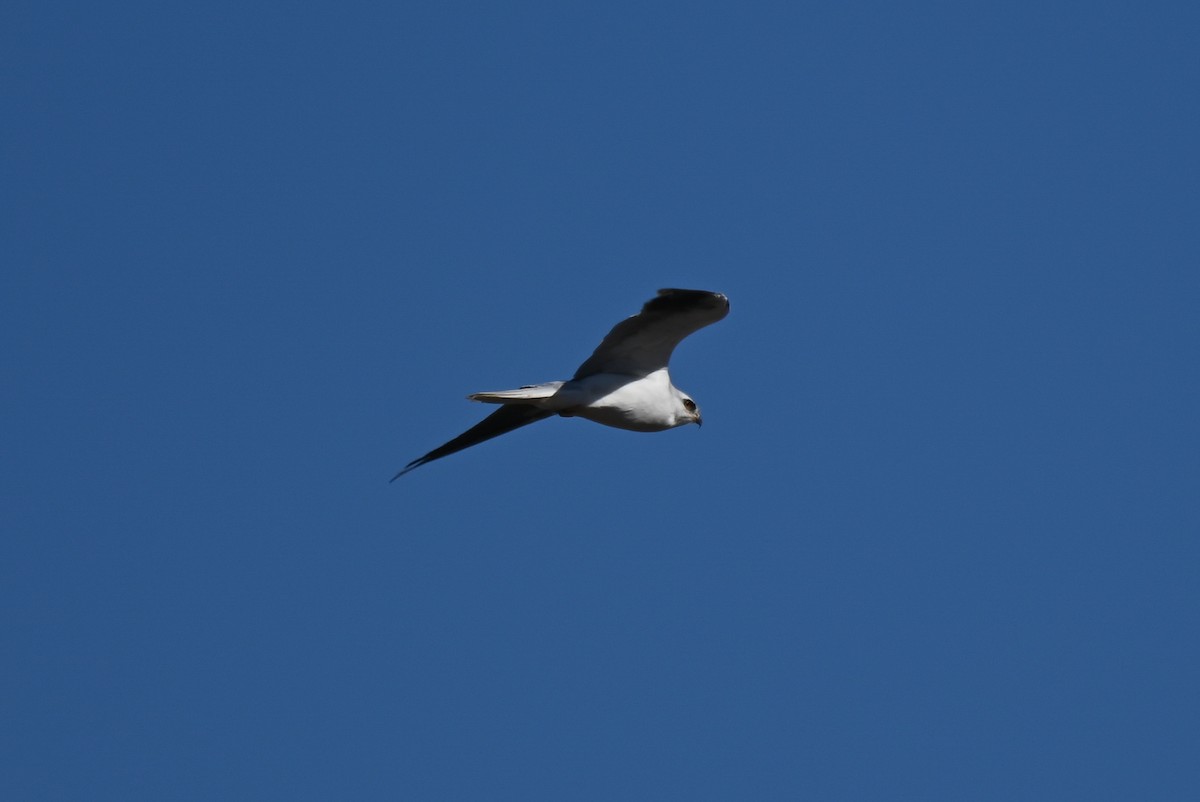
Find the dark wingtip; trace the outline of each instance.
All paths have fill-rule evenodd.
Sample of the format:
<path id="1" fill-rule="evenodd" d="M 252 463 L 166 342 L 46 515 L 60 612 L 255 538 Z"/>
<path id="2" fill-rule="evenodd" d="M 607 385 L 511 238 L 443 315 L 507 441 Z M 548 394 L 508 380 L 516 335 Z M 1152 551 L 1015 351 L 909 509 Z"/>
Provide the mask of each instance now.
<path id="1" fill-rule="evenodd" d="M 696 307 L 707 308 L 715 310 L 723 308 L 727 312 L 730 306 L 729 300 L 724 294 L 710 291 L 674 288 L 659 289 L 655 298 L 645 304 L 644 311 L 685 311 Z"/>
<path id="2" fill-rule="evenodd" d="M 728 298 L 722 293 L 712 291 L 677 288 L 662 288 L 657 291 L 657 296 L 675 296 L 681 299 L 685 299 L 694 301 L 703 300 L 718 300 L 728 302 Z"/>
<path id="3" fill-rule="evenodd" d="M 411 462 L 396 474 L 389 482 L 390 483 L 395 481 L 408 472 L 418 467 L 424 463 L 423 459 L 418 459 Z"/>

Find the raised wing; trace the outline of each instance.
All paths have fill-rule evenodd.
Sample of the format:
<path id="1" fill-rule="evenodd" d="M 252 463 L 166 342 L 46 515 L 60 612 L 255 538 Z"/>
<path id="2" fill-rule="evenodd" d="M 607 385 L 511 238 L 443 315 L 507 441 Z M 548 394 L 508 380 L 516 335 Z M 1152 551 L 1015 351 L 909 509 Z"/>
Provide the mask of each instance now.
<path id="1" fill-rule="evenodd" d="M 725 295 L 706 291 L 678 289 L 661 289 L 657 296 L 646 303 L 640 312 L 616 325 L 592 354 L 576 371 L 574 380 L 601 373 L 610 373 L 643 376 L 667 366 L 674 348 L 688 335 L 701 328 L 723 319 L 729 313 L 729 302 Z"/>

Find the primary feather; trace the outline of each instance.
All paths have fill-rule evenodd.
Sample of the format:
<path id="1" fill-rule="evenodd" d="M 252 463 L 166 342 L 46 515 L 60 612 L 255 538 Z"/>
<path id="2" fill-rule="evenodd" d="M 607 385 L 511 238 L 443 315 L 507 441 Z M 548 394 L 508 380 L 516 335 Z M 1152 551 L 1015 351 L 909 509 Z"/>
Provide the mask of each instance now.
<path id="1" fill-rule="evenodd" d="M 695 290 L 661 289 L 656 297 L 647 302 L 639 313 L 617 324 L 590 356 L 577 370 L 573 378 L 578 379 L 598 373 L 614 373 L 642 376 L 667 367 L 674 349 L 684 338 L 699 329 L 723 319 L 729 312 L 729 300 L 722 294 Z"/>

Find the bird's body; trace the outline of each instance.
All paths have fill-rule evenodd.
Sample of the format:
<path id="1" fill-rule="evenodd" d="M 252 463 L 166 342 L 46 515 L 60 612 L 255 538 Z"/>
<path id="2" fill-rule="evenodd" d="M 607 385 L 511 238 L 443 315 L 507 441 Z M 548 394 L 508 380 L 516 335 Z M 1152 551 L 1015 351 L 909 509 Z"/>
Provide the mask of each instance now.
<path id="1" fill-rule="evenodd" d="M 647 432 L 660 431 L 695 422 L 695 415 L 680 407 L 682 394 L 671 383 L 668 371 L 664 368 L 643 377 L 606 373 L 594 374 L 581 379 L 530 386 L 519 390 L 478 393 L 467 396 L 472 400 L 492 403 L 523 404 L 566 417 L 579 417 L 616 428 Z"/>
<path id="2" fill-rule="evenodd" d="M 626 430 L 645 432 L 661 431 L 700 421 L 698 412 L 688 410 L 681 404 L 682 394 L 672 383 L 665 367 L 633 381 L 626 375 L 606 373 L 596 374 L 570 383 L 578 385 L 581 403 L 571 414 L 605 425 Z"/>
<path id="3" fill-rule="evenodd" d="M 691 423 L 702 424 L 699 410 L 693 400 L 673 385 L 667 368 L 673 348 L 691 332 L 724 318 L 730 309 L 726 296 L 700 290 L 660 290 L 658 296 L 645 304 L 640 313 L 617 324 L 571 380 L 524 386 L 519 389 L 476 393 L 468 396 L 471 400 L 502 405 L 500 409 L 463 434 L 406 466 L 393 479 L 419 466 L 549 416 L 579 417 L 612 427 L 641 432 L 662 431 Z"/>

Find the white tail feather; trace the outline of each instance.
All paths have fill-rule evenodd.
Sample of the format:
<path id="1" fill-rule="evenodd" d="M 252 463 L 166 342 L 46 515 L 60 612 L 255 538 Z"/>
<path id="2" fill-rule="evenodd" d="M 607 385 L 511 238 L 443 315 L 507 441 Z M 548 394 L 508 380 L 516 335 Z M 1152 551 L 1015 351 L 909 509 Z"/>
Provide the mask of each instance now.
<path id="1" fill-rule="evenodd" d="M 563 380 L 536 385 L 524 386 L 518 389 L 474 393 L 467 396 L 470 400 L 487 403 L 506 404 L 515 404 L 538 401 L 552 397 L 564 385 Z"/>

